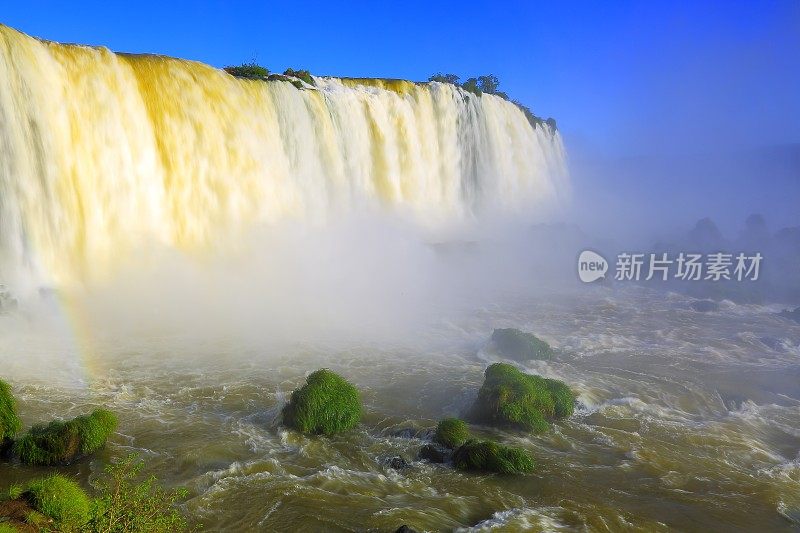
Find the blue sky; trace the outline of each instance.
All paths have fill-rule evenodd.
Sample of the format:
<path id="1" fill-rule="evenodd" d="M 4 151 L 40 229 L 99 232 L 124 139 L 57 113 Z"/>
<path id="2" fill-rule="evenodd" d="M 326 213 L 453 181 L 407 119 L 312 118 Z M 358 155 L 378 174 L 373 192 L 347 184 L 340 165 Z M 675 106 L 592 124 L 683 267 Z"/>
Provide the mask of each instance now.
<path id="1" fill-rule="evenodd" d="M 56 41 L 105 45 L 116 51 L 158 53 L 200 60 L 218 66 L 255 59 L 273 70 L 303 67 L 320 74 L 424 79 L 437 70 L 469 76 L 492 72 L 501 78 L 501 88 L 545 116 L 555 116 L 573 150 L 625 156 L 715 150 L 800 142 L 800 1 L 636 2 L 437 2 L 404 1 L 339 2 L 109 1 L 59 2 L 8 1 L 0 13 L 0 21 L 27 33 Z"/>

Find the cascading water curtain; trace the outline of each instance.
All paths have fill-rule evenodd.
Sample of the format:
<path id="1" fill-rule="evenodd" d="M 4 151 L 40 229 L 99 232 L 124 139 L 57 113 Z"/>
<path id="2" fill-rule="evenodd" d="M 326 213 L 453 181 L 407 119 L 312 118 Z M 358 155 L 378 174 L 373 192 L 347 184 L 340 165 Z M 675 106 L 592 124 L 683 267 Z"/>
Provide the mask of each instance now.
<path id="1" fill-rule="evenodd" d="M 547 127 L 532 126 L 516 106 L 490 94 L 479 97 L 447 84 L 315 78 L 315 87 L 298 88 L 286 81 L 239 80 L 220 70 L 200 63 L 158 56 L 116 54 L 106 49 L 41 41 L 0 25 L 0 251 L 3 271 L 25 268 L 36 270 L 51 284 L 69 283 L 109 272 L 129 252 L 148 242 L 183 249 L 206 247 L 256 224 L 267 224 L 293 217 L 322 223 L 337 214 L 358 209 L 403 210 L 426 225 L 466 217 L 484 210 L 540 210 L 562 204 L 569 191 L 561 136 Z"/>

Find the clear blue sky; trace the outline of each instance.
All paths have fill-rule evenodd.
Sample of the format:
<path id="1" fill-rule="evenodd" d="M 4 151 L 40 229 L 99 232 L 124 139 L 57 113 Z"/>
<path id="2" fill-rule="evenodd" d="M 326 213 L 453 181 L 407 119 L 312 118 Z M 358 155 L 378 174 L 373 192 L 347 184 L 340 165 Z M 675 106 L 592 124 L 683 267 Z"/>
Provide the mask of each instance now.
<path id="1" fill-rule="evenodd" d="M 199 60 L 219 66 L 255 59 L 272 69 L 305 68 L 320 74 L 425 79 L 437 70 L 466 76 L 493 73 L 501 78 L 501 88 L 542 115 L 555 117 L 574 149 L 621 155 L 700 150 L 800 142 L 800 1 L 634 2 L 488 2 L 380 1 L 361 2 L 151 1 L 127 2 L 99 1 L 68 2 L 21 0 L 3 2 L 0 21 L 27 33 L 56 41 L 104 45 L 116 51 L 157 53 Z"/>

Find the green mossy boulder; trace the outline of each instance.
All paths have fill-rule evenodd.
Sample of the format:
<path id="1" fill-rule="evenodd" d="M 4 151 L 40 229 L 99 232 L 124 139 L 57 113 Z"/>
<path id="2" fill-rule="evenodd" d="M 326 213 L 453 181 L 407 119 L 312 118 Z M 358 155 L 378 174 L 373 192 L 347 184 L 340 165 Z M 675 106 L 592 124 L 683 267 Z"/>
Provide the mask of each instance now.
<path id="1" fill-rule="evenodd" d="M 58 531 L 72 531 L 87 523 L 91 517 L 91 500 L 84 490 L 75 482 L 61 475 L 53 475 L 48 477 L 33 481 L 29 484 L 27 489 L 21 496 L 32 508 L 53 520 Z"/>
<path id="2" fill-rule="evenodd" d="M 481 471 L 505 474 L 514 474 L 525 473 L 533 471 L 535 464 L 529 453 L 519 448 L 509 447 L 490 441 L 469 440 L 456 450 L 453 456 L 453 463 L 457 469 L 469 471 Z"/>
<path id="3" fill-rule="evenodd" d="M 520 361 L 537 360 L 550 360 L 553 355 L 553 351 L 549 344 L 532 334 L 528 333 L 512 328 L 494 329 L 491 339 L 495 347 L 500 354 L 511 359 Z"/>
<path id="4" fill-rule="evenodd" d="M 309 374 L 305 385 L 293 392 L 289 402 L 283 409 L 283 420 L 286 425 L 304 433 L 314 434 L 331 435 L 351 429 L 358 424 L 361 416 L 361 402 L 358 390 L 342 377 L 328 369 L 322 369 Z"/>
<path id="5" fill-rule="evenodd" d="M 12 394 L 10 385 L 0 379 L 0 456 L 4 454 L 14 436 L 21 430 L 21 422 L 17 414 L 16 401 Z"/>
<path id="6" fill-rule="evenodd" d="M 111 412 L 103 409 L 99 409 L 87 416 L 81 416 L 69 421 L 54 421 L 46 425 L 38 425 L 31 428 L 28 433 L 14 443 L 13 452 L 24 464 L 46 466 L 67 464 L 79 458 L 95 452 L 104 446 L 108 438 L 117 427 L 117 417 Z"/>
<path id="7" fill-rule="evenodd" d="M 303 89 L 305 88 L 302 82 L 298 79 L 289 76 L 278 74 L 271 74 L 266 78 L 268 82 L 269 81 L 282 81 L 290 83 L 297 89 Z"/>
<path id="8" fill-rule="evenodd" d="M 449 418 L 443 420 L 438 423 L 433 439 L 437 443 L 451 449 L 456 449 L 469 439 L 469 431 L 466 423 L 460 419 L 454 418 Z"/>
<path id="9" fill-rule="evenodd" d="M 313 78 L 308 70 L 295 70 L 291 68 L 287 68 L 283 75 L 297 78 L 308 84 L 308 85 L 315 86 L 315 82 Z"/>
<path id="10" fill-rule="evenodd" d="M 549 428 L 548 421 L 571 416 L 574 411 L 574 395 L 567 385 L 557 380 L 547 379 L 540 376 L 525 374 L 510 364 L 502 363 L 494 363 L 486 369 L 484 382 L 472 407 L 470 414 L 471 418 L 478 422 L 500 427 L 505 427 L 541 433 Z"/>

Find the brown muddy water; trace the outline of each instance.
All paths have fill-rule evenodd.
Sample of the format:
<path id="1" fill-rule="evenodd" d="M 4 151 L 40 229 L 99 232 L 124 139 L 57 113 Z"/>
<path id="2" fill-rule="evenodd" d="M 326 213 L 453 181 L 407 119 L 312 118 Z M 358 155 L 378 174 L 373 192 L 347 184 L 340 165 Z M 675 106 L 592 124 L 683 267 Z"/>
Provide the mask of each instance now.
<path id="1" fill-rule="evenodd" d="M 408 341 L 347 346 L 299 343 L 272 353 L 221 342 L 175 354 L 180 339 L 152 336 L 124 342 L 112 338 L 96 346 L 90 364 L 67 352 L 61 359 L 50 357 L 59 339 L 44 342 L 28 318 L 1 316 L 3 374 L 17 391 L 25 424 L 84 413 L 101 404 L 120 413 L 120 428 L 100 455 L 63 469 L 88 485 L 108 460 L 137 451 L 146 462 L 146 469 L 170 486 L 186 486 L 192 494 L 183 509 L 192 523 L 210 531 L 393 531 L 404 523 L 421 531 L 797 531 L 800 506 L 800 325 L 776 315 L 777 307 L 723 303 L 717 312 L 692 312 L 687 297 L 638 289 L 597 288 L 480 308 L 457 320 L 442 320 Z M 431 429 L 439 418 L 463 414 L 477 393 L 485 366 L 497 358 L 486 345 L 493 328 L 509 326 L 535 331 L 558 349 L 555 361 L 531 363 L 527 370 L 564 380 L 579 393 L 577 414 L 538 437 L 473 426 L 474 432 L 531 450 L 538 466 L 532 475 L 504 476 L 461 473 L 448 466 L 412 461 L 425 440 L 396 435 L 402 428 Z M 361 389 L 366 411 L 359 429 L 335 438 L 305 437 L 280 427 L 279 412 L 289 393 L 310 372 L 324 365 L 342 374 Z M 42 473 L 16 464 L 0 465 L 0 490 Z M 398 454 L 411 461 L 411 467 L 395 472 L 387 462 Z"/>

